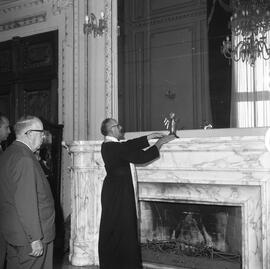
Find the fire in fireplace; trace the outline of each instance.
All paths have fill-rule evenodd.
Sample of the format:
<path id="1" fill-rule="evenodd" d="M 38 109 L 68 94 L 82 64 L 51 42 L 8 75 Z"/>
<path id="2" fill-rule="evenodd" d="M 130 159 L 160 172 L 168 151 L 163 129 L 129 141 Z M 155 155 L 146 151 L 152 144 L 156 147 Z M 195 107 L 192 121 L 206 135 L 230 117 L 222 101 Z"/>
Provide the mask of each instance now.
<path id="1" fill-rule="evenodd" d="M 206 269 L 216 268 L 223 269 L 227 268 L 234 269 L 241 269 L 241 249 L 242 245 L 241 216 L 241 207 L 233 206 L 196 204 L 173 202 L 143 201 L 140 203 L 141 215 L 141 235 L 142 255 L 145 262 L 165 264 L 168 266 L 179 266 L 187 268 Z"/>

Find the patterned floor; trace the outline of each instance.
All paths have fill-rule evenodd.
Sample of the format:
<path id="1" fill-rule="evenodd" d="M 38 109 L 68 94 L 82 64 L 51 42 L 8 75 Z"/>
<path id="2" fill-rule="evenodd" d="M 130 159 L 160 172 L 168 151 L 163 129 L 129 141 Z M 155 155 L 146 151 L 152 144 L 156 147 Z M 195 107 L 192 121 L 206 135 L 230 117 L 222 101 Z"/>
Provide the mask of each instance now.
<path id="1" fill-rule="evenodd" d="M 72 266 L 68 261 L 68 257 L 66 256 L 62 261 L 60 260 L 56 261 L 54 265 L 54 269 L 97 269 L 100 267 L 96 266 L 82 266 L 84 267 Z M 144 264 L 144 269 L 168 269 L 168 267 L 167 266 L 163 265 L 165 266 L 154 264 Z M 169 267 L 171 269 L 187 269 L 189 268 L 179 267 Z"/>
<path id="2" fill-rule="evenodd" d="M 63 259 L 57 258 L 55 259 L 54 268 L 55 269 L 97 269 L 100 267 L 96 266 L 83 266 L 77 267 L 79 266 L 73 266 L 69 263 L 67 254 Z"/>

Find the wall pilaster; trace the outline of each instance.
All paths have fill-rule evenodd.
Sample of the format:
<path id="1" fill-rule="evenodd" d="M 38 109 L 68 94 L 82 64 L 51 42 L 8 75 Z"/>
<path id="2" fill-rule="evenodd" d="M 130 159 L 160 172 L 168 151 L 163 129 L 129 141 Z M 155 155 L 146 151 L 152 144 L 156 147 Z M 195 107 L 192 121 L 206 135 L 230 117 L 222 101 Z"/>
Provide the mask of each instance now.
<path id="1" fill-rule="evenodd" d="M 88 71 L 89 85 L 88 83 L 89 93 L 88 99 L 90 107 L 88 113 L 89 128 L 88 139 L 93 140 L 101 138 L 100 129 L 100 124 L 103 119 L 107 117 L 118 117 L 117 102 L 118 97 L 117 94 L 117 1 L 109 0 L 88 1 L 88 13 L 94 13 L 99 18 L 101 12 L 104 12 L 107 23 L 107 28 L 104 34 L 100 37 L 94 38 L 93 34 L 88 36 L 88 63 L 89 67 Z"/>
<path id="2" fill-rule="evenodd" d="M 87 99 L 88 91 L 87 84 L 88 80 L 87 73 L 87 36 L 83 32 L 83 24 L 85 20 L 85 16 L 87 12 L 87 1 L 75 0 L 73 8 L 73 53 L 74 57 L 73 68 L 73 96 L 74 100 L 73 104 L 74 118 L 73 116 L 74 139 L 77 140 L 87 140 L 87 118 L 88 104 Z"/>
<path id="3" fill-rule="evenodd" d="M 100 199 L 102 182 L 104 177 L 104 169 L 102 169 L 102 163 L 100 152 L 100 144 L 95 141 L 73 141 L 68 147 L 72 158 L 71 165 L 71 199 L 72 203 L 70 247 L 69 258 L 70 262 L 75 266 L 98 265 L 99 261 L 98 256 L 98 242 L 99 226 L 101 210 Z"/>

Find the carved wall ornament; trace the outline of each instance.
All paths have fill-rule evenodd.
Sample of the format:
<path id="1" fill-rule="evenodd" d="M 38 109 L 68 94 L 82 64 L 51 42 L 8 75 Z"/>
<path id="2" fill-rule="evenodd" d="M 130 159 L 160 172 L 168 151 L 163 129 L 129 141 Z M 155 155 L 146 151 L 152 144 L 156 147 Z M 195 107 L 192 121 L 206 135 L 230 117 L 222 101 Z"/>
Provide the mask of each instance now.
<path id="1" fill-rule="evenodd" d="M 19 0 L 3 0 L 0 2 L 0 6 L 6 5 L 17 1 Z"/>
<path id="2" fill-rule="evenodd" d="M 24 113 L 30 115 L 37 115 L 37 116 L 45 118 L 45 119 L 49 119 L 51 114 L 50 107 L 51 106 L 40 106 L 40 104 L 50 104 L 50 95 L 49 93 L 50 89 L 45 89 L 41 91 L 24 91 Z M 38 116 L 37 114 L 38 111 Z"/>
<path id="3" fill-rule="evenodd" d="M 112 5 L 111 0 L 106 0 L 105 7 L 105 16 L 107 19 L 107 30 L 105 34 L 105 103 L 105 111 L 106 117 L 112 117 L 113 112 L 112 105 L 112 99 L 113 85 L 112 81 L 113 77 L 112 70 L 112 33 L 111 29 L 112 17 Z"/>
<path id="4" fill-rule="evenodd" d="M 79 14 L 80 16 L 79 10 L 79 6 L 78 2 L 74 5 L 73 11 L 73 15 L 74 25 L 78 26 L 73 28 L 73 33 L 74 36 L 73 41 L 73 49 L 74 53 L 73 58 L 74 56 L 73 65 L 73 93 L 73 97 L 74 107 L 73 116 L 75 121 L 74 124 L 74 134 L 76 138 L 77 139 L 78 139 L 79 133 L 79 97 L 80 87 L 79 82 L 80 74 L 80 70 L 79 65 L 80 67 L 79 50 L 79 36 L 78 31 L 79 33 L 80 29 L 78 29 L 79 21 Z"/>
<path id="5" fill-rule="evenodd" d="M 35 6 L 40 5 L 44 3 L 44 0 L 40 0 L 24 1 L 14 0 L 16 1 L 6 1 L 0 4 L 0 15 L 3 14 L 5 14 L 16 11 L 20 9 L 23 9 Z"/>
<path id="6" fill-rule="evenodd" d="M 52 2 L 52 11 L 54 15 L 59 15 L 64 10 L 68 7 L 73 5 L 73 0 L 47 0 L 48 2 Z"/>
<path id="7" fill-rule="evenodd" d="M 17 28 L 34 24 L 39 23 L 46 21 L 47 17 L 47 13 L 46 12 L 42 12 L 44 13 L 34 15 L 15 20 L 0 24 L 0 32 L 6 31 Z"/>
<path id="8" fill-rule="evenodd" d="M 52 46 L 53 45 L 48 42 L 44 42 L 46 43 L 37 44 L 33 44 L 26 46 L 24 46 L 23 53 L 23 65 L 24 69 L 35 68 L 43 67 L 52 65 L 53 63 L 53 50 Z"/>

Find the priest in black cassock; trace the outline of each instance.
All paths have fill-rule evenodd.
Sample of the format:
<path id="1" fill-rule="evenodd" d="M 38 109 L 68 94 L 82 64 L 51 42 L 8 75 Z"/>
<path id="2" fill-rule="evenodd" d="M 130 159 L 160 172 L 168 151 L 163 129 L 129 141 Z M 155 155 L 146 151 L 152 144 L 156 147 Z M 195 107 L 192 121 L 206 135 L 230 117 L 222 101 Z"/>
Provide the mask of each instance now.
<path id="1" fill-rule="evenodd" d="M 159 157 L 159 150 L 162 145 L 174 139 L 175 135 L 165 135 L 158 133 L 154 133 L 124 142 L 120 142 L 124 135 L 122 126 L 114 119 L 108 118 L 103 121 L 101 127 L 101 132 L 105 138 L 101 148 L 101 152 L 107 174 L 103 184 L 101 198 L 102 210 L 100 226 L 99 241 L 99 253 L 100 269 L 137 269 L 142 268 L 141 257 L 141 252 L 138 238 L 136 209 L 134 191 L 130 167 L 130 163 L 141 164 L 149 162 Z M 148 140 L 158 138 L 156 143 L 150 147 Z"/>

